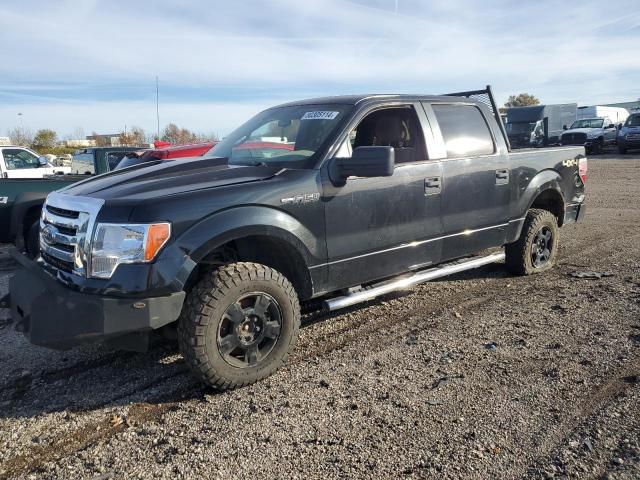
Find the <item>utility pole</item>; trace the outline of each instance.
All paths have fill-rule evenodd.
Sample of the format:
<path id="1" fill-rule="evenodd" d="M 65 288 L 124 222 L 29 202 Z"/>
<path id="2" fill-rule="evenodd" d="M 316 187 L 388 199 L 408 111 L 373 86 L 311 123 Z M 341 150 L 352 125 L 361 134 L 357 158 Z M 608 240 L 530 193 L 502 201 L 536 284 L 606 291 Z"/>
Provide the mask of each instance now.
<path id="1" fill-rule="evenodd" d="M 160 140 L 160 127 L 159 106 L 159 84 L 158 77 L 156 74 L 156 105 L 157 125 L 157 140 Z"/>

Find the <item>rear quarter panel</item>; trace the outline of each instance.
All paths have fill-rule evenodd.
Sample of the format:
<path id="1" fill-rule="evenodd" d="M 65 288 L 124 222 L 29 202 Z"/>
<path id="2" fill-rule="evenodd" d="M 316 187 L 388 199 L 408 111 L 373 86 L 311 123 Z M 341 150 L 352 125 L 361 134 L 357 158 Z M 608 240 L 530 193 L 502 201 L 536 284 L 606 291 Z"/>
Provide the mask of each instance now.
<path id="1" fill-rule="evenodd" d="M 522 150 L 510 153 L 511 172 L 512 184 L 511 218 L 523 218 L 537 197 L 546 190 L 551 189 L 560 193 L 563 199 L 565 207 L 570 204 L 583 203 L 585 196 L 585 188 L 579 177 L 578 170 L 578 163 L 580 158 L 585 158 L 585 152 L 584 147 L 559 147 L 555 148 Z"/>

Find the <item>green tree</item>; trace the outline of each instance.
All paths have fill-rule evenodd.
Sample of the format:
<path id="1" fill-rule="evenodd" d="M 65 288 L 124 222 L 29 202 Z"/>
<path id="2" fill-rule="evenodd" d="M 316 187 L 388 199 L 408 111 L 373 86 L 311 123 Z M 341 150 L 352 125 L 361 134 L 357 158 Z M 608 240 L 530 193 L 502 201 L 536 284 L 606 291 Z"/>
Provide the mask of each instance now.
<path id="1" fill-rule="evenodd" d="M 539 105 L 540 101 L 534 96 L 527 93 L 521 93 L 517 95 L 513 95 L 509 96 L 508 100 L 505 104 L 505 107 L 513 107 L 530 106 Z"/>
<path id="2" fill-rule="evenodd" d="M 57 140 L 57 133 L 50 129 L 42 129 L 37 131 L 32 143 L 33 148 L 51 148 L 56 146 Z"/>

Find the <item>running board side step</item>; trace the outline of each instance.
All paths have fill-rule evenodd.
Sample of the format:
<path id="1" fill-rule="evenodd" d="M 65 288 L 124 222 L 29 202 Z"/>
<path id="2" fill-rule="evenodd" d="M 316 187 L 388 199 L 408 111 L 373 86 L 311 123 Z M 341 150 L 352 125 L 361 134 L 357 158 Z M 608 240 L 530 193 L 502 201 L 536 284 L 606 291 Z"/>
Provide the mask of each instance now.
<path id="1" fill-rule="evenodd" d="M 488 255 L 429 269 L 414 273 L 410 276 L 401 278 L 369 289 L 356 292 L 343 296 L 332 298 L 324 301 L 324 306 L 326 310 L 332 311 L 353 305 L 361 302 L 370 300 L 379 296 L 398 290 L 410 287 L 442 277 L 501 261 L 505 259 L 505 252 L 499 252 Z"/>

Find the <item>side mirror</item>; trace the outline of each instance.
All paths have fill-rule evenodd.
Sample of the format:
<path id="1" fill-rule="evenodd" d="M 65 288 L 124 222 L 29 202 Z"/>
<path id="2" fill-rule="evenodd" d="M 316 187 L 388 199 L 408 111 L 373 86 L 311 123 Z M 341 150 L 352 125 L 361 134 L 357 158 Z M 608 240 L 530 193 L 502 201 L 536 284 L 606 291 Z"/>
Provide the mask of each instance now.
<path id="1" fill-rule="evenodd" d="M 623 125 L 624 124 L 620 123 L 617 125 L 617 129 L 620 130 L 622 129 Z"/>
<path id="2" fill-rule="evenodd" d="M 46 157 L 45 156 L 41 156 L 37 159 L 39 160 L 39 165 L 42 167 L 44 167 L 48 165 L 48 162 Z"/>
<path id="3" fill-rule="evenodd" d="M 331 179 L 339 181 L 345 181 L 349 176 L 364 177 L 383 177 L 392 176 L 394 171 L 395 155 L 394 148 L 386 146 L 364 146 L 358 147 L 354 150 L 351 158 L 334 158 L 330 170 Z"/>
<path id="4" fill-rule="evenodd" d="M 564 130 L 568 130 L 568 126 L 566 125 L 567 124 L 563 125 L 562 129 Z"/>
<path id="5" fill-rule="evenodd" d="M 615 128 L 614 124 L 609 124 L 607 127 L 608 129 Z"/>

